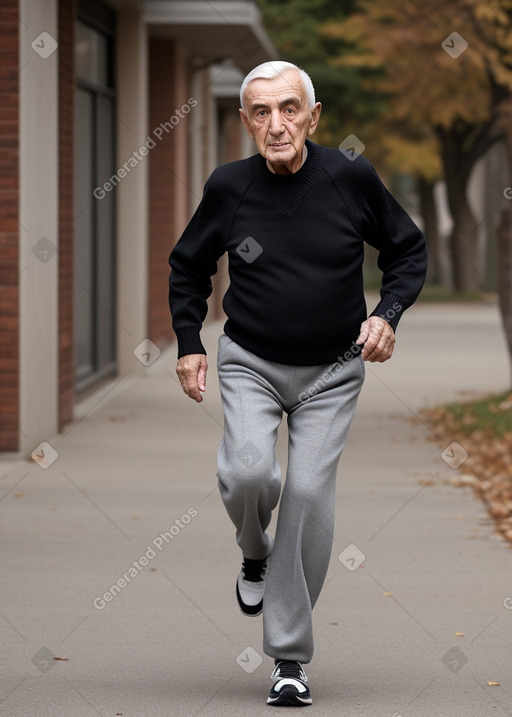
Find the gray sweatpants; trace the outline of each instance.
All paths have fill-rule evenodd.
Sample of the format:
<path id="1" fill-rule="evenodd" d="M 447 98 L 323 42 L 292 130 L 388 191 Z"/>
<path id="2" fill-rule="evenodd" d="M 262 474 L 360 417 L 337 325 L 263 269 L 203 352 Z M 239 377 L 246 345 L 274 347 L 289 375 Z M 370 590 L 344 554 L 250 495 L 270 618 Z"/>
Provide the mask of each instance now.
<path id="1" fill-rule="evenodd" d="M 324 583 L 332 548 L 334 525 L 334 496 L 337 465 L 346 439 L 364 377 L 364 363 L 361 356 L 326 366 L 293 366 L 267 361 L 244 349 L 223 333 L 220 337 L 217 366 L 224 414 L 224 435 L 218 451 L 218 476 L 220 493 L 228 513 L 236 528 L 237 542 L 245 558 L 260 559 L 271 553 L 263 604 L 263 650 L 271 657 L 309 663 L 313 654 L 312 611 Z M 287 413 L 288 435 L 288 470 L 281 500 L 274 544 L 266 532 L 281 492 L 281 474 L 274 451 L 283 411 Z"/>

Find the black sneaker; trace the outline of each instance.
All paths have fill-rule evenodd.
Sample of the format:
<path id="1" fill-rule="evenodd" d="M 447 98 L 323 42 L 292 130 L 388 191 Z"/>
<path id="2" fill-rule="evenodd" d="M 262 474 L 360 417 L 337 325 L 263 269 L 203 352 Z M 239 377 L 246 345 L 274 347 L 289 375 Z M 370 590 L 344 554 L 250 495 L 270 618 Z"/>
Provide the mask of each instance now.
<path id="1" fill-rule="evenodd" d="M 300 662 L 284 660 L 276 660 L 274 669 L 270 676 L 275 681 L 266 704 L 278 706 L 306 706 L 312 704 L 310 691 L 306 683 L 307 678 Z"/>
<path id="2" fill-rule="evenodd" d="M 238 603 L 243 614 L 247 616 L 258 616 L 262 611 L 266 572 L 270 555 L 266 558 L 259 560 L 243 558 L 242 569 L 238 577 L 236 585 L 236 592 Z"/>

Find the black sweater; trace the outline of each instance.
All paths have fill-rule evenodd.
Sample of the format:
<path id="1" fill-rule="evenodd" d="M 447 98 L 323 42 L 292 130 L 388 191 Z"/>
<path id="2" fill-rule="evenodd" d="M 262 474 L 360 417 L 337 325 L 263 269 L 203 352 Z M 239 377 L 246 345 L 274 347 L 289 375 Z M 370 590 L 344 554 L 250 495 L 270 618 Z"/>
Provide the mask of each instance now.
<path id="1" fill-rule="evenodd" d="M 362 267 L 365 241 L 379 251 L 378 265 L 383 273 L 380 303 L 372 313 L 384 317 L 395 329 L 402 314 L 416 299 L 424 282 L 427 259 L 423 235 L 404 210 L 389 193 L 368 161 L 362 155 L 351 161 L 339 150 L 322 147 L 307 141 L 308 157 L 300 170 L 292 175 L 276 175 L 270 171 L 261 155 L 223 165 L 213 172 L 206 184 L 202 201 L 169 258 L 171 267 L 169 301 L 178 344 L 178 357 L 193 353 L 206 353 L 200 339 L 200 330 L 207 311 L 207 299 L 212 290 L 211 276 L 217 272 L 217 259 L 228 251 L 230 284 L 223 300 L 223 308 L 228 318 L 224 330 L 229 337 L 249 351 L 267 360 L 292 365 L 313 365 L 332 363 L 352 346 L 367 315 L 363 289 Z"/>

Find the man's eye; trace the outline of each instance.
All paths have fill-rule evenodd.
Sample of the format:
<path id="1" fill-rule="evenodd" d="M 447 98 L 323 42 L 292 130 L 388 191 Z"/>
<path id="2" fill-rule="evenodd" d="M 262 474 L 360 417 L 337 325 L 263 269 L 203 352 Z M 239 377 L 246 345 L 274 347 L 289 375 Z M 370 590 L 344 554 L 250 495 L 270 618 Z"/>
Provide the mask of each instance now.
<path id="1" fill-rule="evenodd" d="M 286 107 L 285 113 L 291 115 L 295 113 L 295 111 L 293 107 L 288 107 L 287 109 Z"/>
<path id="2" fill-rule="evenodd" d="M 266 115 L 266 111 L 264 110 L 260 110 L 257 114 L 258 117 L 264 117 Z"/>

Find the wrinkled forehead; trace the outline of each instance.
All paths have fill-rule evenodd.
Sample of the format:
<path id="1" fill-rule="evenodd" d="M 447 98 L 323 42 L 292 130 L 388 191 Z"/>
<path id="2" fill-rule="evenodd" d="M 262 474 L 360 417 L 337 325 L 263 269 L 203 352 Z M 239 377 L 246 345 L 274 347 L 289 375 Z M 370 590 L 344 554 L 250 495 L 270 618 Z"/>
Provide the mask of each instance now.
<path id="1" fill-rule="evenodd" d="M 298 70 L 286 70 L 275 78 L 269 79 L 256 79 L 251 81 L 247 86 L 244 93 L 244 105 L 249 106 L 255 103 L 265 102 L 267 103 L 278 102 L 286 98 L 297 98 L 302 105 L 306 100 L 306 92 L 300 74 Z"/>

